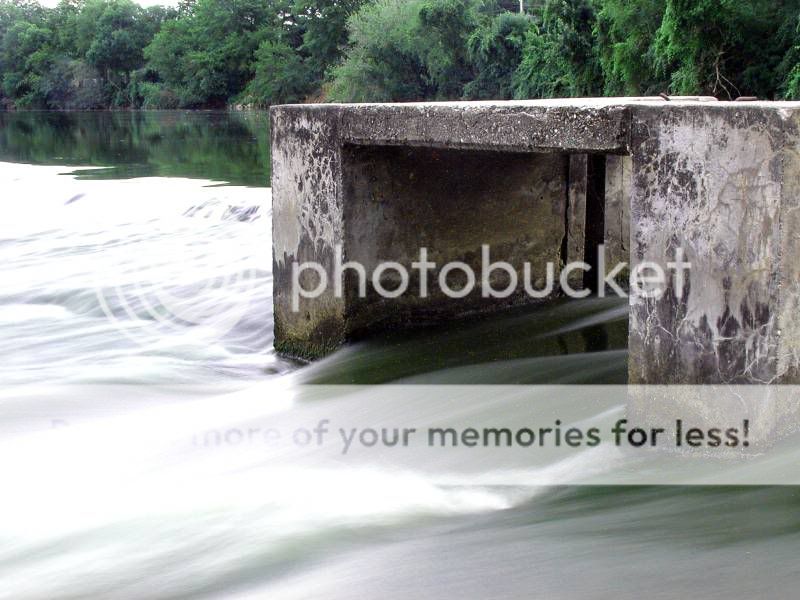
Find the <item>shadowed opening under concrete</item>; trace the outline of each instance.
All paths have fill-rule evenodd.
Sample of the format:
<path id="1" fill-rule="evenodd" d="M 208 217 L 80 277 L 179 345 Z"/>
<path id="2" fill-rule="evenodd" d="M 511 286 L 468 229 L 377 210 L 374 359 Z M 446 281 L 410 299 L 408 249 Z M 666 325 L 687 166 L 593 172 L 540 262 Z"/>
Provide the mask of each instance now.
<path id="1" fill-rule="evenodd" d="M 547 263 L 554 264 L 552 297 L 560 293 L 558 282 L 564 263 L 585 260 L 597 268 L 597 244 L 604 242 L 608 233 L 621 231 L 619 223 L 611 226 L 605 223 L 606 155 L 584 155 L 433 148 L 429 147 L 345 145 L 343 152 L 344 260 L 360 263 L 369 277 L 381 262 L 392 261 L 403 265 L 411 275 L 408 293 L 392 299 L 379 296 L 368 281 L 366 298 L 359 298 L 359 274 L 350 268 L 345 271 L 347 317 L 354 335 L 362 336 L 368 331 L 395 326 L 419 325 L 476 313 L 495 311 L 517 305 L 541 302 L 524 292 L 525 263 L 530 263 L 530 283 L 537 291 L 547 287 Z M 491 261 L 506 261 L 516 269 L 519 283 L 515 292 L 507 298 L 483 298 L 481 286 L 482 245 L 489 245 Z M 463 298 L 451 298 L 443 293 L 437 281 L 441 265 L 457 261 L 469 265 L 478 278 L 474 290 Z M 419 258 L 421 248 L 427 248 L 428 260 L 437 264 L 427 275 L 428 297 L 420 297 L 420 271 L 411 267 Z M 509 285 L 509 274 L 497 268 L 489 276 L 493 288 L 500 291 Z M 468 282 L 465 274 L 456 268 L 447 277 L 448 287 L 460 291 Z M 396 271 L 388 270 L 379 278 L 384 288 L 394 290 L 401 284 Z M 578 289 L 584 284 L 579 271 L 572 285 Z M 615 244 L 628 249 L 628 239 Z M 587 287 L 595 292 L 596 284 L 587 283 Z"/>

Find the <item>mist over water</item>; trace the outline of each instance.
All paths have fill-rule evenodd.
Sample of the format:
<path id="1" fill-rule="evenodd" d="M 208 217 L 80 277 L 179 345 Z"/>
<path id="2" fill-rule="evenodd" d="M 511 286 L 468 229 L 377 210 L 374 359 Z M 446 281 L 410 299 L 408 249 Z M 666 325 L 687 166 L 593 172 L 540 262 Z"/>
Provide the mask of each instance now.
<path id="1" fill-rule="evenodd" d="M 296 456 L 258 445 L 196 446 L 197 432 L 291 418 L 314 403 L 297 395 L 303 384 L 563 384 L 626 383 L 627 307 L 619 298 L 572 300 L 442 327 L 375 336 L 310 366 L 277 356 L 272 349 L 271 221 L 265 114 L 211 113 L 0 114 L 0 197 L 6 217 L 0 223 L 0 534 L 0 599 L 257 598 L 572 598 L 787 597 L 795 586 L 800 523 L 796 488 L 582 488 L 443 484 L 423 466 L 403 470 L 320 461 L 312 454 Z M 606 456 L 589 452 L 562 469 L 603 469 Z M 351 406 L 336 398 L 325 400 L 328 414 L 341 414 Z"/>

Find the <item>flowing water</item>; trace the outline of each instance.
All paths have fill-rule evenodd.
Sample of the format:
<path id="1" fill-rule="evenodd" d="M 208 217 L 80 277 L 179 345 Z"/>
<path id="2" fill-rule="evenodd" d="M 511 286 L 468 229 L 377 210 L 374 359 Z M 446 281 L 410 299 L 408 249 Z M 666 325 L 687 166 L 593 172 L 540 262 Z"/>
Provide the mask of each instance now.
<path id="1" fill-rule="evenodd" d="M 208 428 L 284 416 L 303 408 L 293 397 L 306 384 L 602 384 L 626 382 L 627 306 L 617 298 L 564 301 L 500 316 L 404 334 L 386 334 L 345 349 L 316 364 L 306 365 L 277 356 L 272 349 L 269 164 L 266 114 L 158 113 L 0 113 L 0 357 L 0 599 L 257 598 L 558 598 L 790 597 L 800 576 L 800 498 L 793 487 L 554 487 L 442 484 L 421 467 L 400 472 L 316 462 L 313 456 L 289 459 L 263 449 L 203 451 L 184 443 Z M 344 402 L 329 397 L 324 407 L 331 416 L 349 409 Z M 579 461 L 563 468 L 587 468 Z"/>

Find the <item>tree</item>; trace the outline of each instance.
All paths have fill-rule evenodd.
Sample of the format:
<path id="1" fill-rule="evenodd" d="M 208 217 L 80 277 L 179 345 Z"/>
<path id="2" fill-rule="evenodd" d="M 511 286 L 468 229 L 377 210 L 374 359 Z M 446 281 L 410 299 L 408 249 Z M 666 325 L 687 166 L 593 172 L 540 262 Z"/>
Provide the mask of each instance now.
<path id="1" fill-rule="evenodd" d="M 728 99 L 743 95 L 752 95 L 767 98 L 775 97 L 777 70 L 787 52 L 791 51 L 791 37 L 786 25 L 794 20 L 797 14 L 797 2 L 777 0 L 752 0 L 748 2 L 729 0 L 667 0 L 663 19 L 655 39 L 654 52 L 656 68 L 669 79 L 671 92 L 677 94 L 712 94 Z"/>
<path id="2" fill-rule="evenodd" d="M 22 0 L 0 1 L 0 99 L 4 105 L 7 97 L 12 102 L 18 101 L 28 106 L 41 106 L 43 100 L 37 91 L 37 83 L 44 65 L 42 60 L 44 56 L 41 50 L 48 41 L 49 33 L 44 26 L 45 11 L 38 3 Z"/>
<path id="3" fill-rule="evenodd" d="M 38 87 L 45 100 L 46 106 L 51 109 L 74 110 L 100 109 L 107 106 L 106 90 L 99 72 L 83 60 L 71 59 L 62 56 L 55 59 L 50 67 L 40 80 Z"/>
<path id="4" fill-rule="evenodd" d="M 475 78 L 465 86 L 465 97 L 469 99 L 512 99 L 514 94 L 514 74 L 522 60 L 522 53 L 528 31 L 534 26 L 533 20 L 527 17 L 506 12 L 498 15 L 475 30 L 470 37 L 468 43 L 469 57 L 475 72 Z"/>
<path id="5" fill-rule="evenodd" d="M 343 62 L 332 70 L 332 80 L 329 90 L 329 97 L 334 100 L 348 102 L 420 100 L 431 94 L 423 63 L 417 50 L 417 33 L 419 29 L 419 12 L 422 0 L 377 0 L 366 5 L 349 19 L 348 24 L 350 45 Z"/>
<path id="6" fill-rule="evenodd" d="M 467 43 L 471 34 L 478 25 L 477 9 L 479 4 L 474 0 L 425 0 L 419 7 L 418 41 L 417 52 L 426 69 L 428 78 L 433 88 L 437 99 L 447 99 L 460 98 L 463 94 L 464 86 L 474 77 L 468 55 Z"/>
<path id="7" fill-rule="evenodd" d="M 791 38 L 791 47 L 778 67 L 778 78 L 780 82 L 779 94 L 782 98 L 795 100 L 800 99 L 800 17 L 798 17 L 796 26 L 793 27 Z"/>
<path id="8" fill-rule="evenodd" d="M 267 105 L 279 103 L 293 103 L 301 101 L 317 83 L 309 77 L 308 67 L 304 62 L 302 56 L 285 42 L 268 40 L 261 44 L 255 54 L 256 64 L 256 71 L 254 79 L 248 84 L 245 94 L 245 101 L 252 104 Z"/>
<path id="9" fill-rule="evenodd" d="M 302 42 L 298 50 L 303 56 L 311 77 L 319 83 L 330 66 L 339 62 L 343 49 L 348 42 L 347 20 L 368 0 L 297 0 L 294 6 L 304 30 Z"/>
<path id="10" fill-rule="evenodd" d="M 666 0 L 639 0 L 635 2 L 628 0 L 603 0 L 598 15 L 596 29 L 599 59 L 604 79 L 604 94 L 609 95 L 654 95 L 666 91 L 669 86 L 666 77 L 657 75 L 653 45 L 665 11 Z"/>
<path id="11" fill-rule="evenodd" d="M 597 95 L 602 92 L 602 76 L 596 49 L 595 31 L 596 15 L 591 0 L 548 0 L 543 9 L 541 26 L 529 29 L 526 36 L 522 60 L 514 76 L 515 98 L 525 98 L 573 97 Z"/>
<path id="12" fill-rule="evenodd" d="M 3 73 L 2 87 L 4 95 L 15 99 L 20 106 L 39 108 L 46 107 L 46 99 L 39 88 L 39 83 L 42 77 L 50 68 L 48 47 L 49 31 L 40 25 L 25 21 L 19 21 L 10 26 L 5 33 L 0 51 L 0 63 Z"/>
<path id="13" fill-rule="evenodd" d="M 329 89 L 330 98 L 342 101 L 402 101 L 426 99 L 450 99 L 462 97 L 465 85 L 471 80 L 474 74 L 469 60 L 467 42 L 471 33 L 478 25 L 478 13 L 481 3 L 477 0 L 376 0 L 355 13 L 348 22 L 350 41 L 343 63 L 332 70 L 332 82 Z"/>
<path id="14" fill-rule="evenodd" d="M 179 0 L 177 9 L 140 7 L 134 0 L 62 0 L 50 10 L 31 0 L 0 0 L 0 107 L 37 108 L 96 108 L 118 106 L 157 108 L 193 108 L 232 105 L 266 106 L 274 103 L 332 99 L 342 101 L 397 101 L 435 99 L 496 99 L 585 95 L 711 94 L 724 98 L 750 94 L 764 98 L 800 98 L 800 23 L 797 0 L 463 0 Z"/>
<path id="15" fill-rule="evenodd" d="M 145 51 L 148 66 L 157 73 L 165 87 L 174 92 L 183 107 L 221 106 L 242 92 L 254 74 L 253 56 L 261 41 L 267 38 L 285 3 L 273 1 L 247 0 L 199 0 L 183 10 L 185 14 L 174 21 L 167 21 Z"/>
<path id="16" fill-rule="evenodd" d="M 340 59 L 342 49 L 347 43 L 347 19 L 364 4 L 365 0 L 297 0 L 282 13 L 282 25 L 272 28 L 255 53 L 255 75 L 242 96 L 244 104 L 263 106 L 279 103 L 298 102 L 319 93 L 326 71 Z"/>

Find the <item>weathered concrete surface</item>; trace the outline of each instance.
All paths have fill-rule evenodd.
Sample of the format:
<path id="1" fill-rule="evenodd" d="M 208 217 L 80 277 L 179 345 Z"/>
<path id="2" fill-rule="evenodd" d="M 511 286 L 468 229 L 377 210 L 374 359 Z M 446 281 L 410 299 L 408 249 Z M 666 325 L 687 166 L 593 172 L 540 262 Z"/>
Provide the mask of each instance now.
<path id="1" fill-rule="evenodd" d="M 568 198 L 567 215 L 567 240 L 566 263 L 583 262 L 585 257 L 586 222 L 587 181 L 587 154 L 570 154 L 569 161 Z M 570 275 L 570 284 L 573 289 L 581 289 L 583 276 L 579 271 Z"/>
<path id="2" fill-rule="evenodd" d="M 428 147 L 370 146 L 346 146 L 344 152 L 344 210 L 346 259 L 363 265 L 370 275 L 382 261 L 396 261 L 412 274 L 409 293 L 394 299 L 385 299 L 368 287 L 368 297 L 359 299 L 357 281 L 349 272 L 346 320 L 353 334 L 378 326 L 408 322 L 431 322 L 477 311 L 489 311 L 529 301 L 521 286 L 509 299 L 482 298 L 479 286 L 458 302 L 444 295 L 436 282 L 436 272 L 429 273 L 426 299 L 412 291 L 420 289 L 418 273 L 411 265 L 418 260 L 421 246 L 429 250 L 428 260 L 440 265 L 458 260 L 470 266 L 476 274 L 481 272 L 481 246 L 486 243 L 491 248 L 491 260 L 505 260 L 516 268 L 518 281 L 522 281 L 524 262 L 531 264 L 532 281 L 540 290 L 543 286 L 547 263 L 560 264 L 565 230 L 567 156 L 556 154 L 516 153 L 479 150 L 443 150 Z M 490 280 L 496 290 L 509 286 L 507 273 L 496 270 Z M 381 282 L 390 290 L 400 285 L 395 271 L 387 271 Z M 465 284 L 463 273 L 456 271 L 448 279 L 451 289 L 460 289 Z"/>
<path id="3" fill-rule="evenodd" d="M 589 100 L 584 102 L 566 103 L 562 101 L 433 103 L 328 105 L 318 108 L 339 115 L 341 141 L 365 145 L 393 145 L 439 147 L 454 149 L 476 149 L 539 152 L 552 151 L 562 153 L 585 152 L 608 153 L 625 153 L 629 134 L 629 112 L 625 106 L 602 100 Z M 280 107 L 276 110 L 303 110 L 304 107 Z"/>
<path id="4" fill-rule="evenodd" d="M 797 381 L 797 314 L 790 314 L 797 303 L 797 264 L 800 257 L 795 226 L 797 199 L 797 104 L 756 103 L 744 105 L 721 103 L 700 106 L 638 107 L 635 114 L 631 143 L 633 177 L 631 221 L 634 261 L 652 261 L 665 266 L 674 256 L 675 249 L 682 246 L 692 265 L 690 283 L 680 300 L 669 294 L 660 300 L 631 297 L 630 346 L 630 380 L 635 383 L 780 383 Z"/>
<path id="5" fill-rule="evenodd" d="M 778 339 L 777 358 L 777 375 L 782 383 L 800 383 L 800 109 L 782 111 L 782 118 L 785 122 L 783 146 L 780 151 L 781 166 L 783 170 L 780 223 L 780 248 L 779 288 L 780 300 L 777 309 L 777 332 Z"/>
<path id="6" fill-rule="evenodd" d="M 278 351 L 289 355 L 308 358 L 319 357 L 340 346 L 346 339 L 347 330 L 344 318 L 344 301 L 335 297 L 331 288 L 320 297 L 312 300 L 301 299 L 299 312 L 292 311 L 290 298 L 291 284 L 291 263 L 313 261 L 324 264 L 329 271 L 333 268 L 333 247 L 343 241 L 341 182 L 341 147 L 338 137 L 338 120 L 335 114 L 323 111 L 273 110 L 271 114 L 273 213 L 273 254 L 275 345 Z M 303 284 L 311 289 L 316 282 L 309 280 L 314 274 L 304 272 Z"/>
<path id="7" fill-rule="evenodd" d="M 574 260 L 581 256 L 581 236 L 587 237 L 586 186 L 580 181 L 587 155 L 610 155 L 605 164 L 605 238 L 613 255 L 667 266 L 682 245 L 693 268 L 684 295 L 677 299 L 670 293 L 657 300 L 632 297 L 630 325 L 630 380 L 635 383 L 714 383 L 795 382 L 800 372 L 800 213 L 799 103 L 734 103 L 640 99 L 595 99 L 519 102 L 285 106 L 272 108 L 276 345 L 281 352 L 319 357 L 396 309 L 401 322 L 436 306 L 435 297 L 428 305 L 353 299 L 352 281 L 344 299 L 328 293 L 315 300 L 301 300 L 300 312 L 290 311 L 289 290 L 292 262 L 316 260 L 332 273 L 333 247 L 342 243 L 346 260 L 386 260 L 409 259 L 409 250 L 425 245 L 450 257 L 470 258 L 478 241 L 499 245 L 500 254 Z M 457 315 L 477 307 L 466 299 L 439 313 Z"/>
<path id="8" fill-rule="evenodd" d="M 616 264 L 630 261 L 630 203 L 632 176 L 632 162 L 630 156 L 608 155 L 606 159 L 605 204 L 605 231 L 604 240 L 606 247 L 606 273 L 610 273 Z M 628 274 L 626 270 L 621 279 L 627 282 Z"/>

